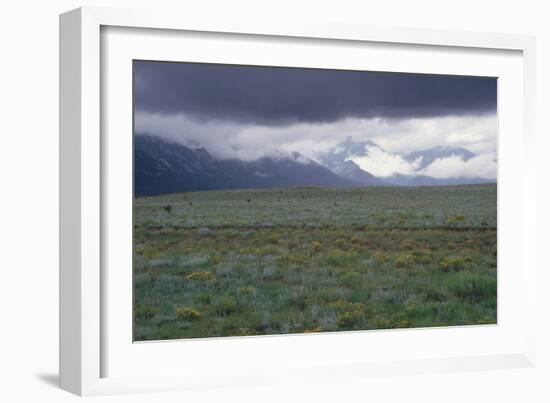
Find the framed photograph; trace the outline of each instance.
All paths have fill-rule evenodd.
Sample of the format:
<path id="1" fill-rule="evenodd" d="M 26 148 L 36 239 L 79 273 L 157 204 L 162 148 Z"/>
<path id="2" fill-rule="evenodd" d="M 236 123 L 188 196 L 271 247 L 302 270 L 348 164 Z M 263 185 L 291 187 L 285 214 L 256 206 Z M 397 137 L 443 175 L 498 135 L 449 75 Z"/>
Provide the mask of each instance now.
<path id="1" fill-rule="evenodd" d="M 295 379 L 331 380 L 353 376 L 527 367 L 535 364 L 534 318 L 536 270 L 534 260 L 534 168 L 533 149 L 534 39 L 526 36 L 364 27 L 312 22 L 298 26 L 270 21 L 217 21 L 139 11 L 84 8 L 60 16 L 60 246 L 60 382 L 63 389 L 85 395 L 291 382 Z"/>

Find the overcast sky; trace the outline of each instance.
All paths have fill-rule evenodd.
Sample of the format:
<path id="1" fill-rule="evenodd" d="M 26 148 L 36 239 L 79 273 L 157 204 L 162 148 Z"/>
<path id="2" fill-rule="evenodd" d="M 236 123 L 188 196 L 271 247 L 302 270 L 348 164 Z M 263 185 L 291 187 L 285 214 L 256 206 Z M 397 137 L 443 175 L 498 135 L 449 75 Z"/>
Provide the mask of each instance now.
<path id="1" fill-rule="evenodd" d="M 496 177 L 496 146 L 498 125 L 496 116 L 497 82 L 495 78 L 327 70 L 184 63 L 135 61 L 134 66 L 134 124 L 136 133 L 160 136 L 186 145 L 203 146 L 219 158 L 255 159 L 275 150 L 297 151 L 311 158 L 351 136 L 355 140 L 371 140 L 380 145 L 381 149 L 371 151 L 362 163 L 369 167 L 370 172 L 379 176 L 389 176 L 396 173 L 416 174 L 423 173 L 438 177 L 471 176 Z M 467 162 L 454 158 L 436 161 L 419 173 L 418 167 L 402 159 L 398 153 L 427 149 L 435 146 L 463 147 L 480 155 Z"/>

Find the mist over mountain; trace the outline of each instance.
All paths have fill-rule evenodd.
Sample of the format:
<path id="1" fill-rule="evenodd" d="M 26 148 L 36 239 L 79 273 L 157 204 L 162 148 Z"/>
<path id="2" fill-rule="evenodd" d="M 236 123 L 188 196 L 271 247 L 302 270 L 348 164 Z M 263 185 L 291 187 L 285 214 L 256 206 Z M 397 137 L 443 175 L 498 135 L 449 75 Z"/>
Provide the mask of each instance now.
<path id="1" fill-rule="evenodd" d="M 360 168 L 351 158 L 358 155 L 364 155 L 369 146 L 376 146 L 374 142 L 369 141 L 357 142 L 353 142 L 350 136 L 345 141 L 330 149 L 325 153 L 323 153 L 318 156 L 320 163 L 335 173 L 360 185 L 366 186 L 375 185 L 381 185 L 385 182 L 376 177 L 369 172 Z"/>
<path id="2" fill-rule="evenodd" d="M 467 161 L 474 157 L 475 154 L 463 148 L 459 147 L 438 146 L 425 150 L 416 151 L 403 155 L 403 156 L 407 161 L 412 162 L 419 160 L 419 168 L 425 168 L 438 159 L 449 158 L 455 156 L 459 156 L 462 160 Z"/>
<path id="3" fill-rule="evenodd" d="M 150 195 L 203 190 L 287 187 L 298 186 L 360 187 L 365 186 L 425 186 L 490 183 L 496 180 L 473 176 L 451 176 L 443 178 L 424 174 L 428 169 L 446 161 L 466 163 L 471 160 L 477 158 L 477 155 L 463 148 L 439 147 L 415 151 L 407 154 L 387 153 L 382 147 L 371 141 L 354 141 L 351 137 L 315 157 L 317 162 L 298 152 L 276 151 L 270 152 L 252 161 L 235 159 L 225 159 L 213 156 L 206 148 L 195 145 L 186 146 L 150 135 L 135 135 L 134 140 L 135 153 L 134 158 L 135 178 L 134 189 L 135 195 Z M 402 170 L 390 175 L 375 175 L 364 168 L 374 161 L 379 164 L 396 164 Z"/>
<path id="4" fill-rule="evenodd" d="M 477 155 L 461 147 L 439 146 L 424 150 L 419 150 L 405 154 L 389 153 L 373 141 L 354 141 L 350 136 L 347 139 L 319 156 L 319 161 L 334 172 L 361 185 L 429 186 L 444 185 L 491 183 L 496 180 L 475 176 L 462 176 L 436 177 L 425 174 L 426 169 L 436 162 L 441 163 L 450 159 L 461 161 L 465 163 Z M 368 169 L 370 163 L 380 174 L 376 175 Z M 389 171 L 389 175 L 380 175 L 385 171 Z"/>
<path id="5" fill-rule="evenodd" d="M 157 137 L 141 135 L 136 135 L 134 139 L 135 152 L 134 157 L 135 179 L 133 192 L 137 195 L 153 195 L 180 192 L 222 189 L 236 189 L 302 186 L 306 185 L 338 187 L 353 186 L 355 184 L 314 161 L 298 153 L 276 152 L 253 161 L 244 161 L 233 159 L 216 159 L 205 148 L 190 148 L 179 144 L 168 142 Z"/>

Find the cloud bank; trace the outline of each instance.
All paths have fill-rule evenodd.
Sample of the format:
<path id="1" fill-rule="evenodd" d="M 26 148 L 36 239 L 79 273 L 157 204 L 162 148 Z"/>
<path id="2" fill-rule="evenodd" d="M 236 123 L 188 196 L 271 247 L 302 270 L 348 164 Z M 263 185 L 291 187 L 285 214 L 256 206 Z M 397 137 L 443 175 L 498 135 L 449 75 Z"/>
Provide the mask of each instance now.
<path id="1" fill-rule="evenodd" d="M 476 177 L 487 179 L 496 179 L 497 171 L 497 162 L 494 154 L 487 153 L 478 155 L 466 161 L 457 156 L 450 157 L 436 160 L 419 173 L 424 175 L 442 179 L 445 178 Z"/>
<path id="2" fill-rule="evenodd" d="M 397 174 L 408 175 L 415 175 L 419 169 L 421 158 L 411 162 L 404 159 L 400 154 L 390 153 L 379 147 L 370 147 L 366 156 L 350 158 L 361 168 L 377 177 L 389 177 Z"/>
<path id="3" fill-rule="evenodd" d="M 154 135 L 192 147 L 204 147 L 218 158 L 252 160 L 279 152 L 298 152 L 312 159 L 350 137 L 355 141 L 371 140 L 381 147 L 369 149 L 367 156 L 353 159 L 361 168 L 379 177 L 397 175 L 428 175 L 436 178 L 469 177 L 496 178 L 497 103 L 495 78 L 440 75 L 245 66 L 210 64 L 134 61 L 134 133 Z M 461 147 L 479 155 L 466 161 L 457 156 L 436 160 L 424 169 L 418 161 L 407 161 L 401 154 L 437 146 Z"/>
<path id="4" fill-rule="evenodd" d="M 465 148 L 475 153 L 494 153 L 496 149 L 496 140 L 497 120 L 495 115 L 468 117 L 417 118 L 402 120 L 382 119 L 378 118 L 368 119 L 351 118 L 331 123 L 298 123 L 286 126 L 253 125 L 221 120 L 200 121 L 183 114 L 168 115 L 137 112 L 134 117 L 135 133 L 154 135 L 189 146 L 203 146 L 220 158 L 235 158 L 251 160 L 276 150 L 296 151 L 312 158 L 350 137 L 357 141 L 372 140 L 388 152 L 403 153 L 442 145 Z"/>
<path id="5" fill-rule="evenodd" d="M 136 111 L 171 115 L 183 112 L 200 120 L 225 120 L 243 123 L 270 125 L 288 125 L 294 123 L 322 123 L 333 122 L 348 118 L 372 118 L 376 117 L 398 119 L 425 117 L 477 115 L 496 112 L 496 78 L 422 74 L 294 68 L 266 67 L 195 63 L 136 61 L 134 65 L 134 105 Z"/>

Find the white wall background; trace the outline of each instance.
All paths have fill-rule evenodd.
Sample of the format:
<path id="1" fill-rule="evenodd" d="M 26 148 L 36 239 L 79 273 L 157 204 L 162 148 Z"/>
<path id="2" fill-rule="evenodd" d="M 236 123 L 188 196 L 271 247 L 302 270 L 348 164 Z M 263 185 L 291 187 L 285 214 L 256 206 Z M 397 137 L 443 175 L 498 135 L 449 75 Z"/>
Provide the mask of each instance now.
<path id="1" fill-rule="evenodd" d="M 546 206 L 550 205 L 547 176 L 550 172 L 547 154 L 550 132 L 547 117 L 550 110 L 550 28 L 546 1 L 525 0 L 521 1 L 475 0 L 445 1 L 438 0 L 320 1 L 277 0 L 268 2 L 255 0 L 150 1 L 136 0 L 105 1 L 39 0 L 7 0 L 0 4 L 0 131 L 1 135 L 0 162 L 0 400 L 7 402 L 30 401 L 75 402 L 76 397 L 57 389 L 58 277 L 58 14 L 81 5 L 94 5 L 116 7 L 179 7 L 180 12 L 254 17 L 268 14 L 274 19 L 300 19 L 312 17 L 327 20 L 383 25 L 459 29 L 478 31 L 532 34 L 537 35 L 539 171 L 539 259 L 549 260 L 544 253 L 544 230 L 549 221 Z M 539 365 L 537 369 L 390 378 L 354 379 L 348 383 L 307 385 L 282 388 L 273 387 L 94 398 L 99 401 L 155 402 L 160 401 L 264 401 L 312 401 L 331 402 L 352 400 L 446 402 L 484 401 L 537 402 L 550 401 L 550 349 L 547 344 L 550 339 L 548 286 L 550 277 L 541 263 L 540 297 Z"/>

